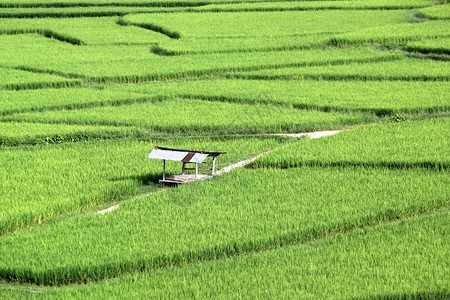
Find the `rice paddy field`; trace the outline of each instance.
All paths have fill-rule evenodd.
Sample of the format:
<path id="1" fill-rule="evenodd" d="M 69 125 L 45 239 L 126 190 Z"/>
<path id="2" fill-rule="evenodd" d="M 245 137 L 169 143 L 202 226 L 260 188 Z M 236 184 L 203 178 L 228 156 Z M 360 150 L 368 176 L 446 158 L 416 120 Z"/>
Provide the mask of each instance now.
<path id="1" fill-rule="evenodd" d="M 1 0 L 0 11 L 0 299 L 248 299 L 450 299 L 450 84 L 450 18 L 448 0 L 257 0 Z M 194 150 L 227 152 L 217 159 L 218 174 L 206 180 L 172 186 L 158 184 L 163 175 L 163 162 L 146 157 L 155 146 Z M 165 165 L 167 175 L 181 174 L 181 162 L 168 161 Z"/>

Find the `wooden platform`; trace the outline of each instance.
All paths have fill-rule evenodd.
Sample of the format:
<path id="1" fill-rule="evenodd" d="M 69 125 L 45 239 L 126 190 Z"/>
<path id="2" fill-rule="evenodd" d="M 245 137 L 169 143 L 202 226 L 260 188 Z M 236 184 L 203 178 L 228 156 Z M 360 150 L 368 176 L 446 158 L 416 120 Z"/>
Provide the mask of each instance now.
<path id="1" fill-rule="evenodd" d="M 159 180 L 159 183 L 170 184 L 182 184 L 200 180 L 212 178 L 212 175 L 200 174 L 198 174 L 196 179 L 195 174 L 185 174 L 183 175 L 172 175 L 168 176 L 164 179 Z"/>

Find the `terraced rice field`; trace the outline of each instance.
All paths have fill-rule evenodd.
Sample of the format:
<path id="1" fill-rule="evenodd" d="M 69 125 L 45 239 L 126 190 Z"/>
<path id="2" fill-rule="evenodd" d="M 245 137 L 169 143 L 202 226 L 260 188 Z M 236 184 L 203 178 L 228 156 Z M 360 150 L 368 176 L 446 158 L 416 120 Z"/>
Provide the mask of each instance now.
<path id="1" fill-rule="evenodd" d="M 107 299 L 163 298 L 400 299 L 450 299 L 449 228 L 450 187 L 449 8 L 447 1 L 415 0 L 256 1 L 236 0 L 123 0 L 2 0 L 0 8 L 0 299 L 46 298 Z M 162 162 L 146 158 L 155 145 L 185 149 L 228 152 L 218 158 L 217 169 L 257 156 L 253 163 L 212 178 L 175 187 L 161 186 Z M 286 135 L 325 130 L 341 130 L 336 135 L 314 139 Z M 180 174 L 180 162 L 166 162 L 166 174 Z M 97 211 L 114 206 L 114 210 L 102 215 Z"/>

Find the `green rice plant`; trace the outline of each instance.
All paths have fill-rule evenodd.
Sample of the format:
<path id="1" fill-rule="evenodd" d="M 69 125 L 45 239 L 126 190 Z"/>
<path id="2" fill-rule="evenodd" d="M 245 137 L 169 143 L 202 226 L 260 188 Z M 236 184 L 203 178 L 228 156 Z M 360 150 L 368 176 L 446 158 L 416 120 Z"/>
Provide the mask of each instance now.
<path id="1" fill-rule="evenodd" d="M 0 5 L 0 7 L 18 8 L 31 7 L 71 7 L 110 6 L 135 6 L 166 7 L 184 7 L 204 5 L 206 1 L 200 0 L 165 0 L 161 1 L 147 0 L 123 0 L 119 2 L 112 0 L 41 0 L 37 2 L 33 0 L 4 0 Z M 223 2 L 228 3 L 237 2 L 235 3 L 248 2 L 252 2 L 256 0 L 208 0 L 207 3 L 219 3 Z M 267 0 L 270 1 L 281 1 L 279 0 Z"/>
<path id="2" fill-rule="evenodd" d="M 92 45 L 119 44 L 149 44 L 163 41 L 167 38 L 160 34 L 134 26 L 118 26 L 116 17 L 96 17 L 90 18 L 86 17 L 84 18 L 33 18 L 29 19 L 19 18 L 13 18 L 3 19 L 0 25 L 0 33 L 28 33 L 46 31 L 52 32 L 78 40 L 78 44 L 82 43 Z"/>
<path id="3" fill-rule="evenodd" d="M 336 35 L 330 39 L 329 44 L 334 46 L 357 45 L 385 43 L 405 43 L 410 41 L 421 40 L 427 38 L 432 38 L 447 37 L 450 35 L 448 31 L 449 23 L 448 21 L 432 21 L 428 22 L 403 24 L 388 25 L 377 27 L 372 27 L 347 33 Z"/>
<path id="4" fill-rule="evenodd" d="M 65 212 L 78 211 L 100 204 L 115 202 L 127 195 L 136 193 L 138 187 L 161 178 L 162 168 L 162 161 L 146 159 L 152 148 L 156 145 L 198 150 L 224 151 L 228 154 L 219 160 L 219 168 L 244 156 L 262 151 L 283 141 L 277 137 L 263 138 L 227 138 L 220 139 L 199 138 L 193 139 L 167 139 L 135 141 L 130 140 L 64 144 L 42 147 L 0 148 L 0 188 L 2 192 L 0 196 L 0 204 L 3 208 L 0 212 L 0 235 L 38 223 Z M 167 173 L 181 172 L 181 167 L 175 163 L 167 163 Z M 102 127 L 92 128 L 91 132 L 101 132 Z M 19 126 L 27 128 L 27 124 Z"/>
<path id="5" fill-rule="evenodd" d="M 192 99 L 168 101 L 130 105 L 63 111 L 52 111 L 37 113 L 16 114 L 4 117 L 4 120 L 49 123 L 61 123 L 94 125 L 135 126 L 153 132 L 158 132 L 182 134 L 191 133 L 203 133 L 224 134 L 298 132 L 335 128 L 371 121 L 373 118 L 367 115 L 359 114 L 348 115 L 335 112 L 327 113 L 313 110 L 309 111 L 299 110 L 273 106 L 239 104 L 233 103 L 205 101 Z"/>
<path id="6" fill-rule="evenodd" d="M 396 53 L 379 52 L 370 47 L 338 49 L 306 50 L 302 51 L 286 51 L 275 53 L 260 53 L 256 55 L 252 53 L 236 53 L 197 55 L 190 55 L 179 57 L 165 57 L 151 53 L 149 47 L 144 45 L 108 45 L 86 46 L 80 47 L 30 34 L 28 35 L 0 35 L 0 51 L 5 54 L 0 57 L 0 65 L 16 67 L 37 72 L 43 72 L 61 74 L 78 78 L 88 78 L 98 81 L 136 82 L 146 80 L 181 78 L 188 76 L 199 76 L 227 70 L 250 70 L 288 66 L 298 66 L 328 64 L 340 64 L 353 61 L 373 61 L 399 59 L 403 55 Z"/>
<path id="7" fill-rule="evenodd" d="M 161 28 L 182 38 L 200 39 L 207 38 L 234 38 L 257 37 L 261 38 L 323 33 L 324 32 L 335 32 L 352 31 L 369 27 L 391 24 L 398 24 L 404 22 L 406 11 L 333 11 L 319 11 L 249 12 L 237 12 L 205 13 L 197 14 L 187 13 L 165 14 L 131 14 L 122 18 L 127 22 L 138 25 L 152 25 Z"/>
<path id="8" fill-rule="evenodd" d="M 388 124 L 364 126 L 354 130 L 343 132 L 333 136 L 317 140 L 302 140 L 261 157 L 253 163 L 253 167 L 266 167 L 287 168 L 303 166 L 376 166 L 394 168 L 403 168 L 422 167 L 447 170 L 450 166 L 450 143 L 450 134 L 448 130 L 450 123 L 450 118 L 439 118 L 412 122 L 412 121 Z"/>
<path id="9" fill-rule="evenodd" d="M 326 80 L 389 80 L 418 81 L 448 81 L 450 78 L 450 70 L 448 62 L 418 59 L 406 59 L 386 62 L 357 64 L 336 65 L 277 69 L 235 73 L 230 74 L 229 77 L 234 78 L 272 80 L 276 79 L 289 80 L 301 80 L 305 79 Z"/>
<path id="10" fill-rule="evenodd" d="M 122 91 L 106 89 L 80 88 L 62 88 L 58 89 L 47 89 L 31 90 L 9 91 L 0 91 L 0 115 L 6 115 L 14 113 L 23 112 L 39 111 L 63 109 L 71 109 L 110 105 L 121 105 L 129 103 L 133 103 L 157 101 L 160 97 L 155 95 L 151 96 L 138 93 L 131 93 L 126 91 Z M 36 74 L 38 79 L 40 74 Z M 51 75 L 42 75 L 46 77 Z"/>
<path id="11" fill-rule="evenodd" d="M 441 39 L 423 40 L 424 41 L 409 42 L 405 47 L 407 51 L 415 52 L 419 52 L 427 54 L 429 53 L 444 54 L 450 55 L 450 38 L 439 38 Z"/>
<path id="12" fill-rule="evenodd" d="M 446 4 L 442 5 L 436 5 L 422 9 L 419 11 L 419 15 L 425 18 L 436 20 L 446 20 L 450 19 L 450 4 Z"/>
<path id="13" fill-rule="evenodd" d="M 0 89 L 16 90 L 27 89 L 35 89 L 49 87 L 69 87 L 78 85 L 82 84 L 80 80 L 73 79 L 60 77 L 55 75 L 34 73 L 20 70 L 5 68 L 0 67 Z M 3 97 L 1 101 L 3 103 Z"/>
<path id="14" fill-rule="evenodd" d="M 83 77 L 68 70 L 67 74 L 63 74 L 57 70 L 40 70 L 33 65 L 66 65 L 69 63 L 79 63 L 81 69 L 85 70 L 94 67 L 93 65 L 97 62 L 115 61 L 124 63 L 139 60 L 144 60 L 155 59 L 155 55 L 149 52 L 149 45 L 115 45 L 107 46 L 103 45 L 87 46 L 82 47 L 60 42 L 54 39 L 45 38 L 35 34 L 21 34 L 17 35 L 0 35 L 0 50 L 3 54 L 0 58 L 0 65 L 32 71 L 38 73 L 47 73 L 61 75 L 68 77 L 78 78 Z"/>
<path id="15" fill-rule="evenodd" d="M 151 51 L 156 54 L 163 55 L 176 55 L 214 53 L 247 52 L 272 51 L 284 51 L 288 50 L 317 48 L 322 45 L 325 45 L 329 38 L 329 34 L 324 34 L 312 34 L 291 36 L 271 37 L 264 38 L 258 37 L 232 38 L 220 38 L 216 39 L 212 38 L 198 39 L 193 38 L 189 39 L 171 39 L 154 46 Z"/>
<path id="16" fill-rule="evenodd" d="M 142 271 L 147 271 L 199 261 L 212 260 L 246 253 L 278 248 L 286 245 L 305 242 L 342 232 L 347 232 L 356 228 L 414 215 L 448 206 L 448 175 L 447 171 L 433 172 L 424 169 L 398 170 L 366 168 L 305 168 L 296 169 L 263 169 L 257 170 L 241 169 L 216 178 L 186 185 L 154 194 L 150 197 L 121 203 L 118 210 L 106 215 L 92 214 L 80 215 L 47 223 L 4 237 L 0 241 L 0 278 L 14 281 L 44 284 L 57 284 L 83 282 Z"/>
<path id="17" fill-rule="evenodd" d="M 303 1 L 263 2 L 247 2 L 227 4 L 213 4 L 190 8 L 186 9 L 189 11 L 214 12 L 232 12 L 255 11 L 275 11 L 304 10 L 334 10 L 341 9 L 345 10 L 358 9 L 364 10 L 373 9 L 379 10 L 400 9 L 405 9 L 422 8 L 432 3 L 430 0 L 398 0 L 396 1 L 384 0 L 370 1 Z"/>
<path id="18" fill-rule="evenodd" d="M 165 7 L 130 6 L 67 6 L 65 7 L 44 7 L 14 8 L 2 8 L 0 15 L 1 18 L 55 18 L 94 17 L 117 16 L 123 16 L 130 13 L 155 13 L 174 12 L 186 9 L 185 8 Z"/>
<path id="19" fill-rule="evenodd" d="M 144 46 L 117 45 L 108 47 L 92 46 L 77 47 L 70 45 L 55 45 L 56 42 L 46 41 L 42 43 L 17 45 L 16 53 L 8 53 L 0 59 L 0 64 L 16 66 L 20 66 L 24 69 L 42 72 L 57 73 L 69 76 L 79 77 L 99 82 L 125 82 L 130 83 L 143 81 L 172 79 L 206 75 L 226 71 L 245 71 L 292 66 L 306 66 L 368 61 L 381 61 L 397 59 L 403 56 L 398 53 L 379 52 L 372 48 L 348 48 L 276 52 L 246 53 L 231 53 L 176 56 L 161 56 L 153 54 Z M 12 46 L 16 46 L 20 38 L 16 39 L 11 38 Z M 37 48 L 41 51 L 33 55 Z M 42 48 L 48 50 L 43 53 Z"/>
<path id="20" fill-rule="evenodd" d="M 449 110 L 448 98 L 449 88 L 447 82 L 411 82 L 389 81 L 322 81 L 300 80 L 296 81 L 216 79 L 217 80 L 202 80 L 152 83 L 129 85 L 119 85 L 111 86 L 111 89 L 123 92 L 146 93 L 150 95 L 158 94 L 166 94 L 169 98 L 178 96 L 216 101 L 256 104 L 273 104 L 287 107 L 315 109 L 326 111 L 366 111 L 380 115 L 391 115 L 398 113 L 436 112 Z"/>
<path id="21" fill-rule="evenodd" d="M 139 132 L 128 127 L 98 126 L 88 126 L 49 124 L 4 122 L 0 122 L 0 146 L 11 146 L 28 145 L 45 144 L 82 141 L 103 139 L 107 139 L 139 136 Z"/>
<path id="22" fill-rule="evenodd" d="M 68 43 L 74 45 L 84 45 L 84 42 L 77 38 L 63 34 L 58 33 L 47 29 L 10 29 L 8 30 L 3 30 L 0 34 L 1 35 L 14 35 L 33 34 L 37 34 L 43 36 L 43 37 L 57 40 L 61 42 Z"/>
<path id="23" fill-rule="evenodd" d="M 363 229 L 298 245 L 208 262 L 199 262 L 189 265 L 129 275 L 94 283 L 61 287 L 24 286 L 13 284 L 4 284 L 3 294 L 10 299 L 26 297 L 37 298 L 60 298 L 83 299 L 116 298 L 124 299 L 135 298 L 239 298 L 243 295 L 254 298 L 289 299 L 295 298 L 314 299 L 406 297 L 417 298 L 448 298 L 449 294 L 447 279 L 450 274 L 446 261 L 449 248 L 449 240 L 447 227 L 449 214 L 445 211 L 401 221 Z"/>

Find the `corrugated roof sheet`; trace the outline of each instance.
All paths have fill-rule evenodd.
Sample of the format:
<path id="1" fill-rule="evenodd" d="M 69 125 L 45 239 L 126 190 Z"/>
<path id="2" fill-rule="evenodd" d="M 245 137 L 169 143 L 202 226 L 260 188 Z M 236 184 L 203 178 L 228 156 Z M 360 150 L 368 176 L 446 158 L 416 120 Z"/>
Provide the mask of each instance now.
<path id="1" fill-rule="evenodd" d="M 218 156 L 221 154 L 226 154 L 226 152 L 222 152 L 214 151 L 215 152 L 209 151 L 205 151 L 191 150 L 181 149 L 171 148 L 155 146 L 155 148 L 163 150 L 179 151 L 184 152 L 188 152 L 201 153 L 210 155 L 214 156 Z"/>
<path id="2" fill-rule="evenodd" d="M 191 151 L 168 150 L 156 148 L 151 151 L 151 152 L 148 157 L 148 158 L 174 161 L 181 161 L 193 163 L 202 163 L 208 156 L 208 154 L 202 153 L 191 152 Z"/>

